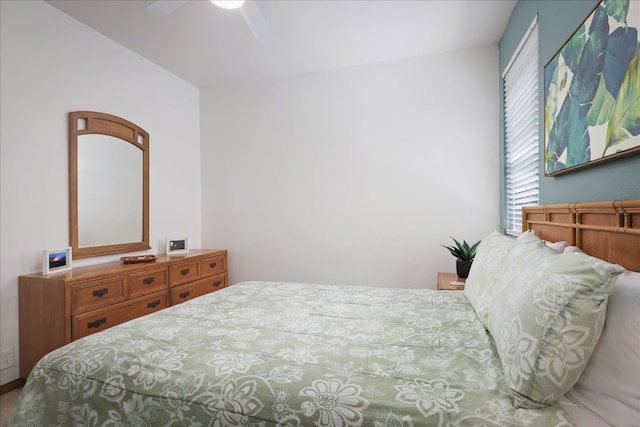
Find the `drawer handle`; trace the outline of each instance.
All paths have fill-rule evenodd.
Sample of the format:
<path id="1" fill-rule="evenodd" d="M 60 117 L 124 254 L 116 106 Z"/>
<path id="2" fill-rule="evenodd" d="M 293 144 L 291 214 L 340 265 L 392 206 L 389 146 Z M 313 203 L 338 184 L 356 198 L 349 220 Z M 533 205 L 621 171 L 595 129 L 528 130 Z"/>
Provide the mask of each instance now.
<path id="1" fill-rule="evenodd" d="M 146 285 L 151 285 L 155 280 L 155 278 L 154 277 L 151 277 L 143 279 L 143 284 Z"/>
<path id="2" fill-rule="evenodd" d="M 107 322 L 107 318 L 105 317 L 104 317 L 91 322 L 87 323 L 87 329 L 98 328 L 103 324 Z"/>
<path id="3" fill-rule="evenodd" d="M 213 282 L 213 286 L 215 287 L 219 287 L 222 283 L 222 281 L 220 280 Z"/>
<path id="4" fill-rule="evenodd" d="M 94 290 L 93 292 L 93 296 L 96 297 L 100 298 L 105 295 L 108 294 L 108 288 L 101 288 L 103 289 Z"/>
<path id="5" fill-rule="evenodd" d="M 190 291 L 187 291 L 183 292 L 179 294 L 179 298 L 182 299 L 186 298 L 190 295 Z"/>
<path id="6" fill-rule="evenodd" d="M 159 305 L 160 305 L 160 301 L 158 300 L 154 301 L 147 304 L 147 307 L 152 309 Z"/>
<path id="7" fill-rule="evenodd" d="M 189 274 L 190 269 L 186 268 L 188 269 L 182 269 L 180 272 L 181 275 L 185 276 Z"/>
<path id="8" fill-rule="evenodd" d="M 216 262 L 211 262 L 209 265 L 209 267 L 213 269 L 214 268 L 218 265 L 217 264 Z"/>

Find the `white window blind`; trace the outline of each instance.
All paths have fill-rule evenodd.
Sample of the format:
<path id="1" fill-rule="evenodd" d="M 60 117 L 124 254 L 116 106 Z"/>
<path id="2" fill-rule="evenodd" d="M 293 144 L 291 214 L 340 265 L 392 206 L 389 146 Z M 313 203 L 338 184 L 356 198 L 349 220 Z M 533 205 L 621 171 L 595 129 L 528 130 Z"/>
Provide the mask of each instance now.
<path id="1" fill-rule="evenodd" d="M 503 76 L 505 143 L 505 171 L 506 215 L 506 233 L 511 234 L 520 234 L 522 225 L 521 207 L 539 204 L 539 162 L 538 77 L 538 44 L 537 15 L 505 69 Z"/>

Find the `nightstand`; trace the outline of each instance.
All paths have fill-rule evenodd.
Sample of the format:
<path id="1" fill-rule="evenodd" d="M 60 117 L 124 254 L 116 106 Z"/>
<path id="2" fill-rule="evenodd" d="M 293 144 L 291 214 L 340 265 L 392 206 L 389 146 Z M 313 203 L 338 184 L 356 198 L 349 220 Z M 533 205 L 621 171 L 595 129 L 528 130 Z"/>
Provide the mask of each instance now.
<path id="1" fill-rule="evenodd" d="M 459 278 L 456 273 L 452 273 L 438 272 L 437 275 L 437 290 L 464 290 L 464 283 L 467 279 Z M 452 282 L 460 283 L 460 285 L 453 285 Z"/>

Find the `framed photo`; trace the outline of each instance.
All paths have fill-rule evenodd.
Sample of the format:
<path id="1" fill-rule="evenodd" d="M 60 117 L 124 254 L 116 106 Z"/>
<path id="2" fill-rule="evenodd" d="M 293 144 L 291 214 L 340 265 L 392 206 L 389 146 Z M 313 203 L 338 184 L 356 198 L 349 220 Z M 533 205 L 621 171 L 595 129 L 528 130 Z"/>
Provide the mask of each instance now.
<path id="1" fill-rule="evenodd" d="M 640 98 L 640 52 L 639 45 L 640 13 L 640 2 L 632 1 L 611 0 L 598 3 L 586 19 L 544 67 L 544 132 L 545 144 L 544 153 L 545 175 L 552 176 L 633 154 L 640 153 L 640 131 L 638 103 Z"/>
<path id="2" fill-rule="evenodd" d="M 188 240 L 185 236 L 185 238 L 167 238 L 167 254 L 172 255 L 170 254 L 188 253 Z"/>
<path id="3" fill-rule="evenodd" d="M 72 250 L 70 246 L 66 248 L 53 250 L 43 250 L 43 274 L 47 275 L 71 269 L 72 259 Z"/>

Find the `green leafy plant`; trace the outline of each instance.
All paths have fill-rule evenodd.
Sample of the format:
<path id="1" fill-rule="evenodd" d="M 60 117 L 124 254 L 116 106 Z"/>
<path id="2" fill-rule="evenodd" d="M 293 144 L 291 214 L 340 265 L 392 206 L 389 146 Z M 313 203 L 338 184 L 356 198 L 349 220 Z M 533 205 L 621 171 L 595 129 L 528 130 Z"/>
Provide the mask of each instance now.
<path id="1" fill-rule="evenodd" d="M 463 261 L 467 261 L 472 262 L 475 256 L 477 248 L 480 242 L 479 241 L 472 245 L 469 245 L 465 240 L 461 243 L 453 237 L 452 238 L 456 246 L 450 246 L 440 245 L 445 248 L 456 258 Z"/>

